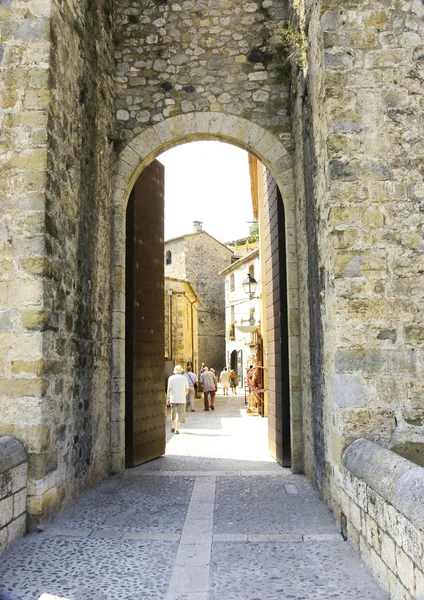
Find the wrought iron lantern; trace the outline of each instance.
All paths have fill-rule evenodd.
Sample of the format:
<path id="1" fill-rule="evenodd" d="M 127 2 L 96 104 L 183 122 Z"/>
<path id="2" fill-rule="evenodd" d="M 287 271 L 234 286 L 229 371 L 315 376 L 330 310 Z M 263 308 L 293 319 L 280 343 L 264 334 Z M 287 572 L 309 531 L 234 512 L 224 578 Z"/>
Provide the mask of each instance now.
<path id="1" fill-rule="evenodd" d="M 246 279 L 244 279 L 242 284 L 245 292 L 249 297 L 251 300 L 254 296 L 256 291 L 257 285 L 257 281 L 249 274 L 248 274 Z"/>

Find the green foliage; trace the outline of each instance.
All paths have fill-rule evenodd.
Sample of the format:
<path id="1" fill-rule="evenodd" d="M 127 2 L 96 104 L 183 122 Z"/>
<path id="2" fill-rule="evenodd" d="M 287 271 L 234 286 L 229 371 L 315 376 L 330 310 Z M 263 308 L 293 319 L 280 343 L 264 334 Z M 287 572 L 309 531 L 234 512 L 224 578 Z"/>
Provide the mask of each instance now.
<path id="1" fill-rule="evenodd" d="M 290 63 L 304 69 L 306 65 L 306 47 L 304 35 L 301 31 L 295 29 L 290 22 L 286 22 L 286 23 L 280 32 L 279 38 L 284 50 L 283 52 L 286 63 Z"/>
<path id="2" fill-rule="evenodd" d="M 227 246 L 230 247 L 240 246 L 251 243 L 255 243 L 259 242 L 259 233 L 256 234 L 247 236 L 247 237 L 231 241 L 226 243 Z"/>
<path id="3" fill-rule="evenodd" d="M 259 235 L 259 223 L 256 221 L 252 223 L 249 229 L 249 235 L 252 236 Z"/>

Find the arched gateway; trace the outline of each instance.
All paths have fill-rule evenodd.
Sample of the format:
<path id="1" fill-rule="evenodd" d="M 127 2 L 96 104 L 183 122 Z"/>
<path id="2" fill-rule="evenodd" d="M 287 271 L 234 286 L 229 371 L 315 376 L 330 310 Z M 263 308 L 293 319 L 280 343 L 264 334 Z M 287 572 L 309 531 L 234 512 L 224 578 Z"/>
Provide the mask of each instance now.
<path id="1" fill-rule="evenodd" d="M 292 163 L 292 158 L 287 148 L 277 137 L 258 125 L 240 117 L 221 113 L 196 112 L 171 117 L 147 129 L 134 138 L 120 153 L 115 176 L 113 229 L 114 236 L 113 269 L 113 352 L 111 424 L 111 436 L 112 466 L 115 471 L 123 470 L 125 463 L 125 352 L 125 263 L 126 211 L 129 194 L 142 171 L 161 153 L 175 146 L 188 142 L 204 140 L 217 140 L 233 144 L 248 151 L 257 157 L 269 170 L 277 184 L 283 200 L 286 228 L 287 283 L 291 323 L 297 320 L 298 297 L 297 260 Z M 299 347 L 298 328 L 291 326 L 288 345 L 290 372 L 290 381 L 298 381 L 299 371 Z M 301 420 L 291 420 L 292 452 L 292 469 L 299 472 L 302 468 Z M 300 395 L 297 389 L 290 389 L 293 413 L 300 414 Z M 279 424 L 270 407 L 270 434 L 271 438 L 278 434 Z M 271 370 L 270 388 L 275 394 L 277 374 Z M 271 317 L 267 326 L 270 331 L 274 326 Z"/>

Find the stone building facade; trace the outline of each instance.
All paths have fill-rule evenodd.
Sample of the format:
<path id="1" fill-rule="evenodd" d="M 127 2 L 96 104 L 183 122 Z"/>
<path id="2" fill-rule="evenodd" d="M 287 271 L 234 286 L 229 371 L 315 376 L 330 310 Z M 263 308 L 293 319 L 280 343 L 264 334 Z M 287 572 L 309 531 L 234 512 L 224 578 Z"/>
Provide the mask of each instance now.
<path id="1" fill-rule="evenodd" d="M 225 281 L 225 305 L 226 327 L 226 367 L 235 369 L 239 366 L 238 378 L 239 382 L 239 387 L 244 388 L 246 372 L 251 364 L 256 364 L 258 358 L 256 354 L 257 345 L 256 340 L 256 331 L 261 329 L 262 312 L 261 297 L 261 267 L 258 247 L 226 267 L 221 273 Z M 253 297 L 249 297 L 243 287 L 243 282 L 247 276 L 248 272 L 258 283 Z M 244 328 L 256 326 L 252 331 L 248 331 Z"/>
<path id="2" fill-rule="evenodd" d="M 199 365 L 203 362 L 209 366 L 219 370 L 225 363 L 225 298 L 224 281 L 219 275 L 219 271 L 230 263 L 233 252 L 202 229 L 202 223 L 195 222 L 193 233 L 165 241 L 165 276 L 184 279 L 192 284 L 201 304 L 198 310 L 198 354 L 197 361 Z"/>
<path id="3" fill-rule="evenodd" d="M 187 281 L 175 278 L 165 277 L 165 359 L 172 361 L 173 365 L 179 364 L 185 368 L 188 363 L 190 363 L 194 372 L 198 372 L 198 312 L 201 305 L 193 288 Z"/>
<path id="4" fill-rule="evenodd" d="M 31 529 L 42 527 L 63 506 L 111 471 L 123 469 L 125 373 L 125 209 L 130 192 L 141 171 L 165 149 L 194 140 L 218 139 L 239 145 L 258 157 L 272 174 L 284 204 L 287 265 L 287 297 L 291 318 L 288 339 L 292 389 L 298 399 L 296 441 L 301 450 L 291 461 L 313 481 L 338 518 L 342 519 L 343 452 L 354 439 L 362 437 L 422 463 L 423 457 L 423 229 L 422 137 L 424 6 L 420 0 L 345 0 L 194 1 L 104 0 L 30 0 L 24 4 L 5 2 L 1 12 L 1 154 L 0 297 L 0 434 L 12 434 L 22 441 L 28 454 L 28 515 Z M 400 582 L 405 598 L 413 598 L 421 584 L 412 558 L 412 587 Z M 278 236 L 270 237 L 270 255 L 277 256 Z M 270 311 L 269 332 L 276 332 Z M 271 285 L 269 303 L 276 299 Z M 281 42 L 281 27 L 288 33 Z"/>

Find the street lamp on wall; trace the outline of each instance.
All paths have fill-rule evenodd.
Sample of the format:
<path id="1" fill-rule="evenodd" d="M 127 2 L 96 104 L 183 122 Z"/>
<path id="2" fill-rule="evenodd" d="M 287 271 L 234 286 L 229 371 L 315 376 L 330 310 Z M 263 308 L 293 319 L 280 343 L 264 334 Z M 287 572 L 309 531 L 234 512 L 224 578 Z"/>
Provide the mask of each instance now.
<path id="1" fill-rule="evenodd" d="M 245 280 L 243 280 L 242 284 L 245 292 L 250 298 L 251 300 L 254 296 L 256 291 L 257 285 L 257 281 L 249 274 L 248 274 Z"/>

